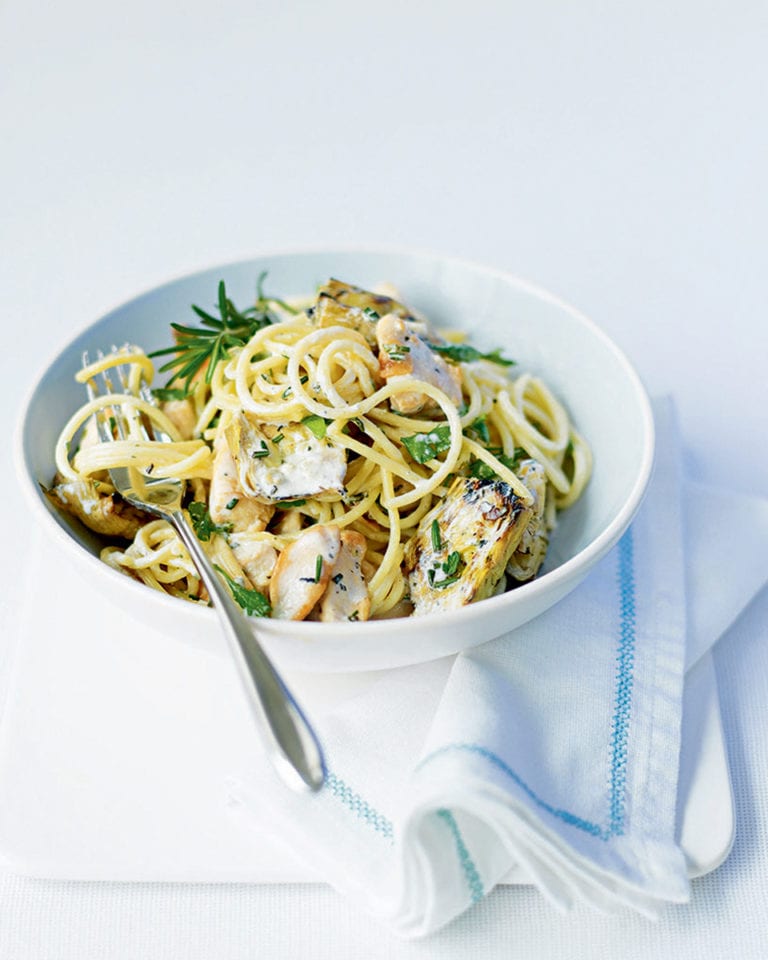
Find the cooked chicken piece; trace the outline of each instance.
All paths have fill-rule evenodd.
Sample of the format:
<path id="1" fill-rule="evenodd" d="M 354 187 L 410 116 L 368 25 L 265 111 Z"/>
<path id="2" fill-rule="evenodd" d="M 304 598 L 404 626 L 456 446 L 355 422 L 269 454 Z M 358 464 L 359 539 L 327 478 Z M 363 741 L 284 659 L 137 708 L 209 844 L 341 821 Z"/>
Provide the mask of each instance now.
<path id="1" fill-rule="evenodd" d="M 246 495 L 238 479 L 237 467 L 223 432 L 218 430 L 213 445 L 213 469 L 208 502 L 210 516 L 215 523 L 221 524 L 228 523 L 233 525 L 233 530 L 241 532 L 259 532 L 265 529 L 274 512 L 274 507 L 254 499 Z"/>
<path id="2" fill-rule="evenodd" d="M 296 540 L 286 546 L 280 554 L 269 585 L 269 597 L 272 607 L 272 617 L 279 619 L 301 620 L 308 616 L 327 588 L 333 567 L 339 555 L 341 542 L 339 527 L 317 525 L 310 528 Z"/>
<path id="3" fill-rule="evenodd" d="M 247 496 L 240 485 L 237 475 L 237 468 L 223 432 L 218 431 L 214 443 L 213 471 L 208 498 L 208 509 L 212 520 L 219 524 L 231 524 L 230 546 L 238 562 L 256 589 L 265 590 L 277 559 L 277 553 L 271 545 L 262 541 L 255 541 L 248 535 L 265 530 L 274 512 L 274 507 Z"/>
<path id="4" fill-rule="evenodd" d="M 343 493 L 346 470 L 346 454 L 344 449 L 336 446 L 324 438 L 318 438 L 304 423 L 293 423 L 279 426 L 258 424 L 239 412 L 231 421 L 226 429 L 227 443 L 237 465 L 238 481 L 246 494 L 267 503 Z"/>
<path id="5" fill-rule="evenodd" d="M 96 481 L 86 480 L 57 484 L 47 492 L 49 498 L 56 506 L 77 517 L 90 529 L 105 536 L 132 540 L 142 525 L 151 518 L 135 508 L 122 499 L 118 493 L 101 495 Z"/>
<path id="6" fill-rule="evenodd" d="M 535 459 L 525 459 L 520 464 L 516 473 L 533 495 L 534 499 L 531 518 L 526 526 L 520 541 L 506 568 L 508 574 L 516 581 L 522 582 L 533 578 L 538 571 L 545 557 L 549 542 L 548 531 L 544 516 L 546 500 L 547 479 L 543 466 Z"/>
<path id="7" fill-rule="evenodd" d="M 266 593 L 279 556 L 271 544 L 265 541 L 255 539 L 246 533 L 232 533 L 229 537 L 229 545 L 248 579 L 255 589 Z"/>
<path id="8" fill-rule="evenodd" d="M 461 477 L 457 477 L 443 500 L 421 519 L 414 537 L 406 544 L 404 566 L 408 576 L 415 615 L 450 610 L 491 596 L 521 538 L 532 513 L 504 482 Z"/>
<path id="9" fill-rule="evenodd" d="M 340 551 L 331 572 L 327 588 L 320 601 L 319 620 L 326 621 L 368 620 L 370 613 L 371 603 L 366 582 L 361 569 L 361 564 L 367 548 L 366 538 L 356 531 L 343 530 L 340 535 Z"/>
<path id="10" fill-rule="evenodd" d="M 433 351 L 422 337 L 408 327 L 403 319 L 391 313 L 382 317 L 376 325 L 376 333 L 379 349 L 379 363 L 382 376 L 389 381 L 415 379 L 424 381 L 441 389 L 458 408 L 462 404 L 461 371 L 459 366 L 448 362 L 439 354 Z M 430 398 L 417 390 L 397 394 L 389 399 L 392 410 L 405 414 L 416 413 L 432 402 Z"/>
<path id="11" fill-rule="evenodd" d="M 194 439 L 194 430 L 197 420 L 193 399 L 189 397 L 183 399 L 166 401 L 161 404 L 161 409 L 169 418 L 178 429 L 182 440 L 189 440 Z"/>
<path id="12" fill-rule="evenodd" d="M 362 334 L 370 346 L 376 346 L 376 322 L 384 313 L 391 313 L 404 318 L 411 317 L 407 307 L 387 295 L 373 293 L 332 278 L 318 292 L 318 298 L 312 312 L 313 322 L 320 327 L 338 325 L 349 326 Z"/>

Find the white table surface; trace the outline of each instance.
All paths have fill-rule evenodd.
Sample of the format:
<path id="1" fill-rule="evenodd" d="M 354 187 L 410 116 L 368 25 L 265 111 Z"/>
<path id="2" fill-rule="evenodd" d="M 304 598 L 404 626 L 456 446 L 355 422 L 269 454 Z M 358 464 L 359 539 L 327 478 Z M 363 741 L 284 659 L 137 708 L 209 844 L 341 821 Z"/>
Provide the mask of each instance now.
<path id="1" fill-rule="evenodd" d="M 0 267 L 3 403 L 10 420 L 44 361 L 80 327 L 137 292 L 192 269 L 265 251 L 299 247 L 400 244 L 443 251 L 508 269 L 552 290 L 590 315 L 629 353 L 652 393 L 672 392 L 678 405 L 690 476 L 720 486 L 768 496 L 766 263 L 768 128 L 766 113 L 768 8 L 760 2 L 665 4 L 451 2 L 325 3 L 229 0 L 118 4 L 6 0 L 0 7 Z M 656 925 L 638 918 L 606 919 L 583 909 L 560 917 L 530 888 L 502 888 L 431 940 L 403 945 L 321 885 L 215 886 L 80 884 L 0 876 L 0 956 L 11 959 L 465 957 L 763 957 L 768 939 L 768 839 L 765 820 L 768 771 L 768 591 L 762 592 L 715 651 L 736 802 L 737 836 L 732 854 L 720 869 L 693 884 L 691 903 L 667 909 Z M 12 477 L 8 441 L 1 480 L 6 548 L 1 557 L 3 636 L 12 636 L 20 556 L 29 537 L 26 510 Z M 713 543 L 713 590 L 738 543 Z"/>

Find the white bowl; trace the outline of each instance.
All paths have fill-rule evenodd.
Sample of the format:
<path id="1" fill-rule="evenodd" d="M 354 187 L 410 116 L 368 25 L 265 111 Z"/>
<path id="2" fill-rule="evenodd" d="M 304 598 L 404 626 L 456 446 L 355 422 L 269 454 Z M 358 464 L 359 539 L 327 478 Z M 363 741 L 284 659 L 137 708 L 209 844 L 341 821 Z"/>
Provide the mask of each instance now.
<path id="1" fill-rule="evenodd" d="M 570 592 L 623 535 L 642 499 L 652 470 L 654 437 L 650 403 L 637 375 L 621 351 L 589 319 L 551 295 L 499 271 L 440 256 L 408 252 L 327 251 L 277 254 L 217 267 L 175 280 L 129 301 L 87 327 L 45 368 L 24 409 L 18 431 L 17 460 L 21 481 L 47 533 L 62 546 L 61 563 L 76 562 L 91 587 L 107 593 L 116 606 L 175 635 L 224 650 L 215 612 L 158 593 L 109 568 L 98 559 L 99 539 L 74 520 L 54 510 L 40 490 L 40 484 L 49 485 L 54 474 L 53 453 L 56 438 L 71 413 L 85 401 L 83 389 L 73 381 L 84 350 L 94 351 L 130 340 L 150 350 L 168 345 L 170 321 L 189 322 L 191 304 L 214 305 L 220 278 L 236 303 L 250 302 L 259 272 L 269 271 L 268 290 L 282 296 L 309 291 L 332 275 L 365 287 L 385 279 L 398 285 L 408 303 L 427 314 L 439 326 L 468 330 L 473 345 L 486 350 L 498 347 L 518 362 L 517 370 L 541 375 L 562 401 L 594 453 L 594 474 L 581 500 L 560 515 L 543 571 L 535 580 L 504 594 L 455 611 L 415 618 L 349 623 L 254 621 L 254 628 L 270 654 L 285 668 L 321 672 L 370 670 L 422 662 L 470 648 L 513 630 L 547 609 Z"/>

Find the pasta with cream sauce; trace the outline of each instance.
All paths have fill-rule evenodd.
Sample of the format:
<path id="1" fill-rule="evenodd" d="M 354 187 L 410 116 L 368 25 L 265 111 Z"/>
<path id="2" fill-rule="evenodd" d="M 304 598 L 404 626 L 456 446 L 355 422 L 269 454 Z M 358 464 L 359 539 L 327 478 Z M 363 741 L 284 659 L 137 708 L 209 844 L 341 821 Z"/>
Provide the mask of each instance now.
<path id="1" fill-rule="evenodd" d="M 181 334 L 166 367 L 177 371 L 170 385 L 146 395 L 155 378 L 154 360 L 136 346 L 121 347 L 78 372 L 77 381 L 99 383 L 104 372 L 118 389 L 101 393 L 78 410 L 63 428 L 54 452 L 57 472 L 50 498 L 109 539 L 100 555 L 107 564 L 155 589 L 198 603 L 209 601 L 194 566 L 172 526 L 121 503 L 110 482 L 109 468 L 128 465 L 149 477 L 166 476 L 187 480 L 187 507 L 200 538 L 236 593 L 259 594 L 273 616 L 296 619 L 355 620 L 436 612 L 480 600 L 531 579 L 540 569 L 558 513 L 579 499 L 591 475 L 591 453 L 562 404 L 540 378 L 521 372 L 497 351 L 483 355 L 455 334 L 438 332 L 388 288 L 372 292 L 332 279 L 313 297 L 291 303 L 263 299 L 261 319 L 246 337 L 184 373 L 182 362 L 190 356 L 191 334 Z M 118 409 L 126 413 L 127 429 L 109 443 L 98 443 L 93 418 L 110 422 Z"/>

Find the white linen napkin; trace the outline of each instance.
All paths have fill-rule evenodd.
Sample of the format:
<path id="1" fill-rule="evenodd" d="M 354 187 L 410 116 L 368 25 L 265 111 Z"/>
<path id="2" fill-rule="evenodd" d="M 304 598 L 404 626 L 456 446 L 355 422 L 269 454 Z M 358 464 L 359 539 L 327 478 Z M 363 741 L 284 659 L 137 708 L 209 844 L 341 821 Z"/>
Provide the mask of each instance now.
<path id="1" fill-rule="evenodd" d="M 711 623 L 724 630 L 748 597 L 744 583 L 719 583 L 718 602 L 703 597 L 713 545 L 703 525 L 707 491 L 686 489 L 687 510 L 682 509 L 679 443 L 670 402 L 657 404 L 657 458 L 651 488 L 638 516 L 620 543 L 572 594 L 535 621 L 469 653 L 434 664 L 386 672 L 360 696 L 316 720 L 327 754 L 330 778 L 316 797 L 288 794 L 265 763 L 239 790 L 242 803 L 233 806 L 233 814 L 268 823 L 317 874 L 403 936 L 421 936 L 438 928 L 485 895 L 512 870 L 523 868 L 545 896 L 562 909 L 582 900 L 606 912 L 629 908 L 652 915 L 660 903 L 685 901 L 689 894 L 685 860 L 674 839 L 686 636 L 686 580 L 713 619 L 692 617 L 697 656 L 711 643 Z M 765 579 L 766 564 L 746 577 L 755 590 Z M 690 530 L 684 557 L 684 517 Z"/>

